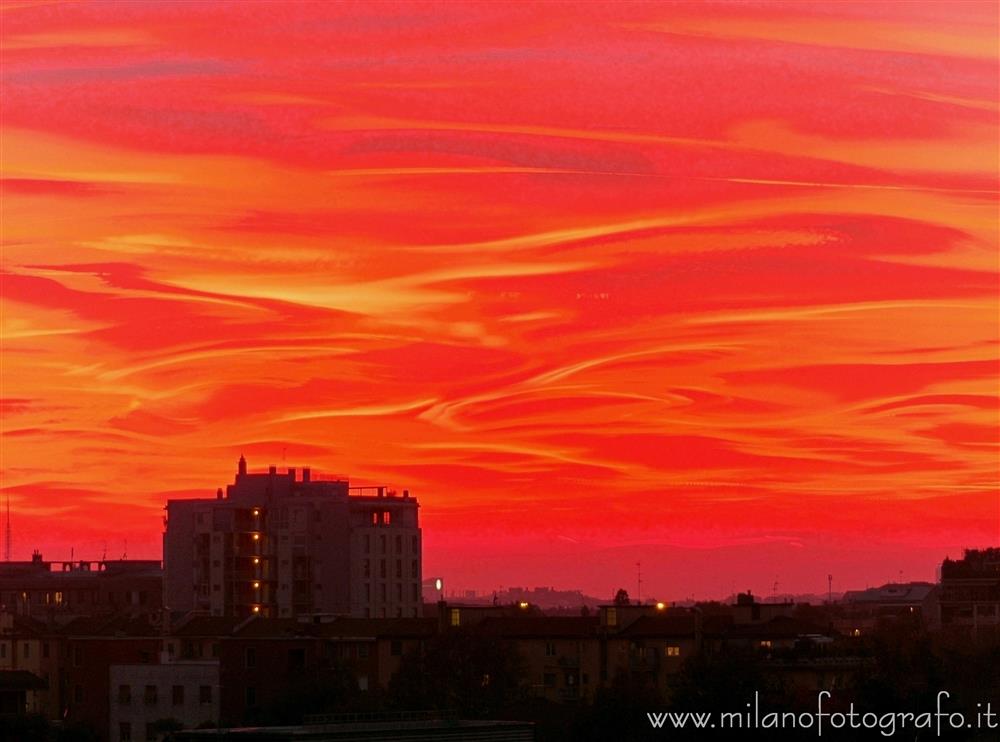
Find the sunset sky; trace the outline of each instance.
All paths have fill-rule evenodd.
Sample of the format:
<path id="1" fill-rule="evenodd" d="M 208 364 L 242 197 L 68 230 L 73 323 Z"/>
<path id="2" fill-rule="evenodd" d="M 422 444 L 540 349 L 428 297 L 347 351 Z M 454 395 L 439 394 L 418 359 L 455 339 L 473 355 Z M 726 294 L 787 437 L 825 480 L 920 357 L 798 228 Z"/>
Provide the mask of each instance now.
<path id="1" fill-rule="evenodd" d="M 964 547 L 1000 544 L 1000 267 L 998 263 L 998 6 L 996 2 L 738 4 L 9 2 L 2 5 L 2 491 L 11 501 L 14 558 L 122 555 L 158 559 L 165 498 L 209 495 L 232 479 L 241 451 L 255 470 L 272 464 L 407 488 L 420 499 L 426 576 L 444 575 L 451 588 L 552 585 L 608 596 L 619 586 L 636 591 L 636 561 L 642 561 L 643 595 L 719 597 L 734 590 L 824 592 L 831 572 L 835 591 L 900 579 L 935 579 L 935 566 Z"/>

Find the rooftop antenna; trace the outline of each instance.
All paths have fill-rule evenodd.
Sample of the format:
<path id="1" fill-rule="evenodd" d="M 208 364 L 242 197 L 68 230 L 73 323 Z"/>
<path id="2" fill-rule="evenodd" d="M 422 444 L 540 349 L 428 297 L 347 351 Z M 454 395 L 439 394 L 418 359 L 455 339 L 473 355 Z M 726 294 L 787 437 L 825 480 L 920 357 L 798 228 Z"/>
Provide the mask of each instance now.
<path id="1" fill-rule="evenodd" d="M 637 604 L 641 605 L 641 587 L 642 583 L 641 572 L 641 562 L 636 562 L 637 572 Z"/>
<path id="2" fill-rule="evenodd" d="M 833 576 L 832 574 L 828 574 L 828 603 L 832 605 L 832 586 Z"/>
<path id="3" fill-rule="evenodd" d="M 125 539 L 124 542 L 124 549 L 122 557 L 122 561 L 128 560 L 127 559 L 127 539 Z"/>
<path id="4" fill-rule="evenodd" d="M 104 541 L 104 543 L 102 555 L 102 561 L 107 561 L 107 541 Z"/>
<path id="5" fill-rule="evenodd" d="M 8 562 L 11 560 L 11 529 L 10 506 L 10 495 L 8 491 L 6 499 L 6 523 L 4 549 L 4 560 Z"/>

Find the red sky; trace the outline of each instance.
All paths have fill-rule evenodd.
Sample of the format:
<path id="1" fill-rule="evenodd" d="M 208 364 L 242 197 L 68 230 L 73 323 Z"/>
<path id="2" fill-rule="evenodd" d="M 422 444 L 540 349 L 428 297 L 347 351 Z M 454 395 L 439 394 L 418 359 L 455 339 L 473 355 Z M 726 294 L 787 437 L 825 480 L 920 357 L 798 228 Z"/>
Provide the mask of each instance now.
<path id="1" fill-rule="evenodd" d="M 644 594 L 670 598 L 722 595 L 733 589 L 824 591 L 831 572 L 836 590 L 899 579 L 931 579 L 943 555 L 1000 541 L 998 482 L 998 11 L 996 3 L 604 4 L 10 3 L 2 7 L 3 339 L 3 492 L 11 497 L 15 559 L 39 547 L 50 558 L 117 556 L 157 556 L 165 497 L 208 496 L 232 478 L 240 451 L 255 469 L 272 463 L 409 488 L 422 502 L 426 575 L 442 574 L 454 588 L 553 585 L 608 595 L 619 585 L 635 590 L 635 561 L 643 562 Z"/>

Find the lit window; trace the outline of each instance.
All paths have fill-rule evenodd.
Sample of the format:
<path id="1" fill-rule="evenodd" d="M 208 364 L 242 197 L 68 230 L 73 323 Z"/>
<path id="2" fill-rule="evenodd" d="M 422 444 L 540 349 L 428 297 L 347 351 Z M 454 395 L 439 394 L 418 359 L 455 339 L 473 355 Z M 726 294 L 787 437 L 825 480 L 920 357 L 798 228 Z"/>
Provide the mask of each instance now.
<path id="1" fill-rule="evenodd" d="M 770 640 L 764 640 L 760 641 L 760 647 L 763 648 L 771 648 L 772 646 L 772 641 Z"/>
<path id="2" fill-rule="evenodd" d="M 382 516 L 382 521 L 384 525 L 389 525 L 391 521 L 391 515 L 390 511 L 383 511 Z"/>
<path id="3" fill-rule="evenodd" d="M 450 626 L 460 626 L 460 610 L 456 608 L 452 608 L 450 614 Z"/>
<path id="4" fill-rule="evenodd" d="M 680 657 L 680 646 L 666 646 L 666 656 L 671 657 Z"/>

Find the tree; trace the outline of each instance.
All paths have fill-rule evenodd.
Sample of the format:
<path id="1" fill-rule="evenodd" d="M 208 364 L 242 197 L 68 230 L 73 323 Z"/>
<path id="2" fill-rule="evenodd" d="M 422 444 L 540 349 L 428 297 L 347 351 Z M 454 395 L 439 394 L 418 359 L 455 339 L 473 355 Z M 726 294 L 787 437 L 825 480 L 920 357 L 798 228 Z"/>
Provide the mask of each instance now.
<path id="1" fill-rule="evenodd" d="M 630 599 L 627 591 L 623 588 L 619 588 L 616 593 L 614 599 L 614 604 L 617 606 L 624 606 L 630 604 Z"/>

